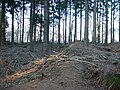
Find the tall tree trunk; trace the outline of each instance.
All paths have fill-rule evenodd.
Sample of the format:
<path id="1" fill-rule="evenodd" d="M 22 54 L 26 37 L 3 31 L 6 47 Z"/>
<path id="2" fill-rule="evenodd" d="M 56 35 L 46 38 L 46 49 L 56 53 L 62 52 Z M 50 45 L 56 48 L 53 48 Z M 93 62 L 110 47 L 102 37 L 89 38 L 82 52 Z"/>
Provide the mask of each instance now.
<path id="1" fill-rule="evenodd" d="M 34 26 L 34 42 L 36 42 L 36 23 Z"/>
<path id="2" fill-rule="evenodd" d="M 58 29 L 58 42 L 60 45 L 60 0 L 57 2 L 59 2 L 58 9 L 59 18 Z"/>
<path id="3" fill-rule="evenodd" d="M 77 0 L 75 0 L 75 26 L 74 39 L 74 43 L 77 39 Z"/>
<path id="4" fill-rule="evenodd" d="M 54 21 L 54 16 L 55 12 L 54 7 L 54 1 L 53 3 L 53 30 L 52 35 L 53 33 L 52 38 L 52 43 L 54 43 L 54 26 L 55 28 Z"/>
<path id="5" fill-rule="evenodd" d="M 54 42 L 54 32 L 55 34 L 54 28 L 55 24 L 54 26 L 54 14 L 53 17 L 53 30 L 52 35 L 53 33 L 52 40 L 53 44 Z"/>
<path id="6" fill-rule="evenodd" d="M 36 3 L 35 0 L 34 0 L 33 11 L 33 19 L 34 25 L 33 23 L 34 33 L 34 42 L 36 42 L 36 22 L 35 11 L 36 5 L 35 7 Z"/>
<path id="7" fill-rule="evenodd" d="M 2 33 L 1 35 L 2 31 L 2 24 L 1 26 L 2 20 L 1 21 L 2 17 L 2 8 L 0 8 L 0 47 L 1 49 L 2 41 Z"/>
<path id="8" fill-rule="evenodd" d="M 20 8 L 20 44 L 22 41 L 22 37 L 21 39 L 22 36 L 22 32 L 21 34 L 22 29 L 22 25 L 21 24 L 22 20 L 21 15 L 22 17 L 22 10 Z"/>
<path id="9" fill-rule="evenodd" d="M 106 46 L 108 43 L 108 0 L 106 0 L 106 6 L 105 4 L 106 14 L 106 30 L 105 41 Z"/>
<path id="10" fill-rule="evenodd" d="M 94 6 L 93 19 L 93 41 L 96 46 L 96 0 L 94 0 Z"/>
<path id="11" fill-rule="evenodd" d="M 12 11 L 12 43 L 14 43 L 14 0 L 12 3 L 12 9 L 11 7 Z"/>
<path id="12" fill-rule="evenodd" d="M 25 7 L 24 0 L 23 1 L 23 10 L 22 15 L 23 13 L 23 17 L 22 30 L 22 44 L 24 41 L 24 11 Z"/>
<path id="13" fill-rule="evenodd" d="M 120 41 L 120 0 L 119 1 L 119 43 Z"/>
<path id="14" fill-rule="evenodd" d="M 60 0 L 57 1 L 59 2 L 58 9 L 59 20 L 58 27 L 58 42 L 60 45 Z"/>
<path id="15" fill-rule="evenodd" d="M 114 1 L 114 5 L 113 16 L 113 40 L 112 40 L 114 44 L 114 36 L 115 38 L 114 33 L 115 30 L 114 25 L 115 13 L 115 0 Z"/>
<path id="16" fill-rule="evenodd" d="M 18 39 L 19 35 L 19 21 L 17 21 L 17 44 L 19 41 Z"/>
<path id="17" fill-rule="evenodd" d="M 88 0 L 85 0 L 85 25 L 84 38 L 84 46 L 89 46 L 88 33 Z"/>
<path id="18" fill-rule="evenodd" d="M 42 42 L 42 25 L 43 27 L 42 22 L 42 0 L 41 1 L 41 12 L 40 25 L 40 42 Z"/>
<path id="19" fill-rule="evenodd" d="M 65 0 L 66 5 L 65 10 L 65 44 L 66 42 L 67 38 L 66 40 L 67 36 L 67 0 Z"/>
<path id="20" fill-rule="evenodd" d="M 100 29 L 100 21 L 101 23 L 100 18 L 99 16 L 98 28 L 98 43 L 100 43 L 100 32 L 101 34 Z"/>
<path id="21" fill-rule="evenodd" d="M 33 36 L 33 10 L 34 4 L 34 0 L 31 0 L 31 4 L 30 13 L 30 51 L 34 52 L 32 51 L 34 51 L 34 47 Z"/>
<path id="22" fill-rule="evenodd" d="M 113 40 L 112 40 L 114 44 L 114 29 L 115 31 L 114 24 L 114 18 L 115 20 L 114 16 L 114 12 L 113 15 Z"/>
<path id="23" fill-rule="evenodd" d="M 81 0 L 80 7 L 80 42 L 82 39 L 82 0 Z"/>
<path id="24" fill-rule="evenodd" d="M 113 33 L 112 32 L 113 32 L 112 25 L 112 14 L 113 16 L 112 11 L 112 0 L 111 0 L 111 44 L 113 41 L 113 35 L 112 37 Z"/>
<path id="25" fill-rule="evenodd" d="M 49 22 L 48 16 L 49 18 L 49 1 L 48 0 L 44 0 L 44 53 L 48 53 L 48 42 L 47 38 L 48 40 L 48 35 L 46 34 L 50 31 L 48 29 L 49 25 L 48 20 Z"/>
<path id="26" fill-rule="evenodd" d="M 103 36 L 104 32 L 104 10 L 105 12 L 104 4 L 105 4 L 103 0 L 102 4 L 103 8 L 102 6 L 102 43 L 104 43 L 104 34 Z"/>
<path id="27" fill-rule="evenodd" d="M 104 30 L 103 26 L 104 20 L 103 22 L 104 18 L 104 15 L 102 15 L 102 44 L 103 42 L 103 28 Z"/>
<path id="28" fill-rule="evenodd" d="M 71 21 L 71 2 L 73 1 L 70 0 L 70 10 L 69 23 L 69 40 L 68 40 L 70 44 L 72 41 L 72 34 Z"/>
<path id="29" fill-rule="evenodd" d="M 47 24 L 47 31 L 48 29 L 47 34 L 47 42 L 49 45 L 49 33 L 50 35 L 49 30 L 49 22 L 50 20 L 49 13 L 50 15 L 49 10 L 49 4 L 50 4 L 48 0 L 48 7 L 47 5 L 48 14 L 47 18 L 48 18 L 47 22 L 48 26 Z"/>
<path id="30" fill-rule="evenodd" d="M 63 43 L 65 39 L 64 35 L 65 37 L 64 32 L 65 32 L 64 25 L 65 27 L 64 22 L 64 18 L 63 21 Z"/>
<path id="31" fill-rule="evenodd" d="M 1 18 L 2 16 L 1 21 L 1 41 L 2 45 L 4 45 L 6 40 L 5 35 L 5 2 L 3 0 L 2 5 L 2 11 Z"/>
<path id="32" fill-rule="evenodd" d="M 100 43 L 100 37 L 101 31 L 100 33 L 101 21 L 101 8 L 102 6 L 100 1 L 100 14 L 98 16 L 98 43 Z"/>

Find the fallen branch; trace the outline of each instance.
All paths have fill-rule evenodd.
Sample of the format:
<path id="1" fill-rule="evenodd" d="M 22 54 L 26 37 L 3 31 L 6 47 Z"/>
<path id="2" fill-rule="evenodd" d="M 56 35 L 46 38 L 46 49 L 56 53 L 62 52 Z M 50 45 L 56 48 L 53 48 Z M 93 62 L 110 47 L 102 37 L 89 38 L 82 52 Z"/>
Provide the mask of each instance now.
<path id="1" fill-rule="evenodd" d="M 97 67 L 97 65 L 91 62 L 81 60 L 73 58 L 68 58 L 68 60 L 75 61 L 83 63 L 86 63 L 94 66 Z"/>

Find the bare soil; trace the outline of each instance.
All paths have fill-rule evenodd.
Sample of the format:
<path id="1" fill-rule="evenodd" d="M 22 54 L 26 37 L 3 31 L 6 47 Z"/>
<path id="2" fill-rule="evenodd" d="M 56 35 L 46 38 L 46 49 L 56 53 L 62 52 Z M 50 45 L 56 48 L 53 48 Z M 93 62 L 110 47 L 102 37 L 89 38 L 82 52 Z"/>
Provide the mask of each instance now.
<path id="1" fill-rule="evenodd" d="M 35 47 L 35 51 L 30 53 L 29 49 L 29 45 L 15 45 L 3 47 L 0 52 L 0 90 L 116 90 L 114 86 L 110 85 L 107 85 L 106 77 L 113 74 L 120 75 L 120 43 L 109 44 L 108 46 L 103 45 L 99 44 L 96 46 L 92 44 L 91 43 L 89 47 L 84 47 L 83 42 L 78 42 L 68 45 L 62 45 L 58 47 L 54 44 L 54 49 L 52 44 L 49 46 L 50 48 L 48 55 L 46 55 L 42 54 L 42 45 L 38 43 Z"/>

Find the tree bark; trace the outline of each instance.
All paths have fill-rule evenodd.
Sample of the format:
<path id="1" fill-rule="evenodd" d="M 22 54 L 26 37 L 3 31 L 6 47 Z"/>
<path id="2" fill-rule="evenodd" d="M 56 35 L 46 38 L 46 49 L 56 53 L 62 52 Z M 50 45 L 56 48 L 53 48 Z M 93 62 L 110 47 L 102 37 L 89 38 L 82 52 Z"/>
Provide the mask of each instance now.
<path id="1" fill-rule="evenodd" d="M 96 0 L 94 0 L 94 6 L 93 19 L 93 41 L 96 46 Z"/>
<path id="2" fill-rule="evenodd" d="M 111 1 L 111 44 L 113 41 L 113 34 L 112 31 L 113 33 L 112 25 L 112 20 L 113 22 L 112 18 L 112 14 L 113 16 L 112 11 L 112 0 Z"/>
<path id="3" fill-rule="evenodd" d="M 80 7 L 80 42 L 82 39 L 82 0 L 81 0 Z"/>
<path id="4" fill-rule="evenodd" d="M 33 11 L 33 19 L 34 25 L 33 23 L 34 33 L 34 42 L 36 42 L 36 21 L 35 12 L 36 4 L 35 0 L 34 0 Z"/>
<path id="5" fill-rule="evenodd" d="M 55 10 L 54 7 L 54 1 L 53 4 L 53 30 L 52 35 L 53 33 L 52 38 L 52 43 L 54 43 L 54 26 L 55 28 L 54 19 Z"/>
<path id="6" fill-rule="evenodd" d="M 113 16 L 113 40 L 112 40 L 114 44 L 114 36 L 115 38 L 114 32 L 115 30 L 114 25 L 115 13 L 115 0 L 114 1 L 114 5 Z"/>
<path id="7" fill-rule="evenodd" d="M 119 43 L 120 41 L 120 0 L 119 1 Z"/>
<path id="8" fill-rule="evenodd" d="M 1 35 L 2 30 L 2 24 L 1 26 L 2 20 L 1 21 L 2 17 L 2 8 L 0 8 L 0 49 L 2 45 L 2 38 L 1 40 L 2 34 Z"/>
<path id="9" fill-rule="evenodd" d="M 32 51 L 34 51 L 34 47 L 33 36 L 33 12 L 34 2 L 35 1 L 31 0 L 31 4 L 30 13 L 30 51 L 34 52 Z"/>
<path id="10" fill-rule="evenodd" d="M 105 41 L 106 46 L 108 43 L 108 0 L 106 0 L 106 6 L 105 4 L 106 12 L 106 28 Z"/>
<path id="11" fill-rule="evenodd" d="M 24 8 L 25 10 L 24 0 L 23 1 L 23 17 L 22 30 L 22 44 L 24 41 Z"/>
<path id="12" fill-rule="evenodd" d="M 65 6 L 66 4 L 65 11 L 65 44 L 67 41 L 66 42 L 67 38 L 67 0 L 65 0 Z"/>
<path id="13" fill-rule="evenodd" d="M 99 5 L 100 5 L 100 12 L 98 16 L 98 43 L 100 43 L 100 39 L 101 31 L 100 32 L 101 24 L 101 12 L 102 14 L 101 10 L 101 6 L 102 8 L 101 1 Z"/>
<path id="14" fill-rule="evenodd" d="M 6 40 L 5 35 L 5 2 L 3 0 L 2 5 L 2 9 L 1 18 L 2 16 L 1 21 L 1 44 L 4 45 Z"/>
<path id="15" fill-rule="evenodd" d="M 69 40 L 68 40 L 70 44 L 72 41 L 72 33 L 71 20 L 71 2 L 73 1 L 70 0 L 70 10 L 69 23 Z"/>
<path id="16" fill-rule="evenodd" d="M 60 16 L 60 0 L 59 0 L 59 4 L 58 9 L 59 18 L 58 29 L 58 44 L 60 44 L 60 19 L 61 21 Z"/>
<path id="17" fill-rule="evenodd" d="M 77 0 L 75 0 L 75 26 L 74 39 L 74 43 L 77 39 Z"/>
<path id="18" fill-rule="evenodd" d="M 85 0 L 85 25 L 84 38 L 84 46 L 89 46 L 88 33 L 88 0 Z"/>
<path id="19" fill-rule="evenodd" d="M 12 3 L 12 9 L 11 7 L 12 11 L 12 43 L 14 43 L 14 0 Z"/>
<path id="20" fill-rule="evenodd" d="M 43 27 L 42 21 L 42 17 L 43 19 L 42 14 L 42 0 L 41 1 L 41 12 L 40 25 L 40 42 L 42 42 L 42 25 Z"/>
<path id="21" fill-rule="evenodd" d="M 65 42 L 65 36 L 64 31 L 65 33 L 64 25 L 65 27 L 64 22 L 64 18 L 63 20 L 63 42 Z"/>
<path id="22" fill-rule="evenodd" d="M 44 53 L 48 53 L 48 42 L 47 38 L 48 40 L 48 34 L 47 36 L 49 29 L 48 31 L 49 23 L 48 25 L 49 18 L 48 20 L 49 14 L 49 4 L 48 6 L 49 2 L 48 0 L 44 0 L 44 46 L 43 50 L 44 48 Z"/>

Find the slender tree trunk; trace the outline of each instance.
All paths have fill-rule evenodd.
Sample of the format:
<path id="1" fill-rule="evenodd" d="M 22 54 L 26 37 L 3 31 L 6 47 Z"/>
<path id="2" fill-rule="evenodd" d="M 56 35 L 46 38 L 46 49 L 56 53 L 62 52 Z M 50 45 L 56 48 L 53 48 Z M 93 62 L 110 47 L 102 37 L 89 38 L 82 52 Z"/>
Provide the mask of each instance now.
<path id="1" fill-rule="evenodd" d="M 74 39 L 74 43 L 77 39 L 77 0 L 75 0 L 75 28 Z"/>
<path id="2" fill-rule="evenodd" d="M 89 46 L 88 33 L 88 0 L 85 0 L 85 26 L 84 39 L 84 46 Z"/>
<path id="3" fill-rule="evenodd" d="M 34 4 L 34 0 L 31 0 L 31 4 L 30 13 L 30 51 L 34 52 L 32 51 L 34 51 L 34 47 L 33 36 L 33 10 Z"/>
<path id="4" fill-rule="evenodd" d="M 2 16 L 1 21 L 1 41 L 2 45 L 4 45 L 6 40 L 5 35 L 5 2 L 3 0 L 2 5 L 2 11 L 1 18 Z"/>
<path id="5" fill-rule="evenodd" d="M 69 23 L 69 40 L 68 40 L 70 44 L 72 41 L 72 34 L 71 21 L 71 2 L 73 1 L 70 1 L 70 10 Z"/>
<path id="6" fill-rule="evenodd" d="M 54 16 L 55 12 L 54 7 L 53 5 L 53 30 L 52 35 L 53 33 L 52 39 L 52 43 L 54 43 L 54 25 L 55 27 L 54 22 Z M 53 4 L 54 6 L 54 1 Z"/>
<path id="7" fill-rule="evenodd" d="M 2 20 L 1 21 L 2 17 L 2 8 L 0 8 L 0 49 L 2 45 L 2 33 L 1 35 L 2 31 L 2 24 L 1 26 Z"/>
<path id="8" fill-rule="evenodd" d="M 12 43 L 14 43 L 14 2 L 13 0 L 12 9 Z"/>
<path id="9" fill-rule="evenodd" d="M 49 10 L 49 4 L 50 4 L 48 0 L 48 7 L 47 5 L 48 14 L 47 18 L 48 18 L 47 22 L 48 26 L 47 24 L 47 31 L 48 29 L 47 34 L 47 42 L 49 45 L 49 19 L 50 21 L 49 13 L 50 15 Z"/>
<path id="10" fill-rule="evenodd" d="M 104 21 L 104 16 L 102 14 L 102 44 L 103 42 L 103 31 L 104 27 L 103 29 L 103 21 L 104 23 L 103 19 Z"/>
<path id="11" fill-rule="evenodd" d="M 106 30 L 105 41 L 106 46 L 108 43 L 108 0 L 106 0 L 106 6 L 105 4 L 106 12 Z"/>
<path id="12" fill-rule="evenodd" d="M 23 17 L 22 30 L 22 44 L 24 41 L 24 8 L 25 10 L 24 0 L 23 1 Z"/>
<path id="13" fill-rule="evenodd" d="M 80 9 L 80 42 L 82 39 L 82 0 L 81 0 Z"/>
<path id="14" fill-rule="evenodd" d="M 34 25 L 33 23 L 34 33 L 34 42 L 36 42 L 36 22 L 35 11 L 36 5 L 35 7 L 36 3 L 35 0 L 34 0 L 33 11 L 33 19 Z"/>
<path id="15" fill-rule="evenodd" d="M 34 42 L 36 42 L 36 23 L 34 26 Z"/>
<path id="16" fill-rule="evenodd" d="M 113 16 L 112 11 L 112 0 L 111 0 L 111 44 L 113 41 L 113 35 L 112 37 L 113 33 L 112 32 L 113 32 L 112 25 L 112 14 Z"/>
<path id="17" fill-rule="evenodd" d="M 58 0 L 59 4 L 58 5 L 58 15 L 59 19 L 58 26 L 58 43 L 60 43 L 60 0 Z"/>
<path id="18" fill-rule="evenodd" d="M 100 43 L 100 32 L 101 34 L 100 29 L 100 18 L 99 16 L 98 28 L 98 43 Z"/>
<path id="19" fill-rule="evenodd" d="M 66 44 L 67 36 L 67 7 L 66 7 L 65 8 L 65 42 Z M 67 6 L 67 0 L 65 0 L 66 5 Z"/>
<path id="20" fill-rule="evenodd" d="M 115 13 L 115 0 L 114 1 L 114 5 L 113 16 L 113 40 L 112 40 L 114 44 L 114 29 L 115 31 L 114 25 Z"/>
<path id="21" fill-rule="evenodd" d="M 42 42 L 42 0 L 41 1 L 41 12 L 40 25 L 40 42 Z"/>
<path id="22" fill-rule="evenodd" d="M 47 38 L 48 40 L 48 35 L 47 34 L 49 30 L 48 31 L 49 23 L 48 25 L 49 18 L 48 20 L 49 15 L 48 11 L 49 13 L 49 1 L 48 0 L 44 0 L 44 53 L 48 53 L 48 42 Z"/>
<path id="23" fill-rule="evenodd" d="M 99 10 L 99 2 L 97 2 L 97 42 L 100 43 L 100 16 L 98 12 Z"/>
<path id="24" fill-rule="evenodd" d="M 22 24 L 21 26 L 22 21 L 22 17 L 21 19 L 22 14 L 22 10 L 20 8 L 20 44 L 22 40 L 21 35 L 22 37 L 21 33 L 22 35 L 21 30 L 22 32 L 21 28 L 22 30 Z"/>
<path id="25" fill-rule="evenodd" d="M 120 41 L 120 0 L 119 1 L 119 43 Z"/>
<path id="26" fill-rule="evenodd" d="M 65 29 L 64 28 L 64 18 L 63 21 L 63 43 L 65 39 L 64 35 L 65 37 L 64 33 Z"/>
<path id="27" fill-rule="evenodd" d="M 54 42 L 54 31 L 55 33 L 54 29 L 54 25 L 55 27 L 54 22 L 54 14 L 53 16 L 53 30 L 52 35 L 53 33 L 52 40 L 53 44 Z"/>
<path id="28" fill-rule="evenodd" d="M 96 13 L 98 14 L 97 18 L 98 16 L 98 43 L 100 43 L 100 32 L 101 34 L 100 29 L 101 17 L 101 7 L 100 10 L 100 14 Z M 99 4 L 97 4 L 97 9 L 99 9 Z M 101 6 L 101 1 L 100 3 L 100 8 Z M 97 3 L 98 3 L 98 2 L 97 1 Z"/>
<path id="29" fill-rule="evenodd" d="M 114 24 L 114 18 L 115 20 L 114 16 L 114 12 L 113 15 L 113 40 L 112 40 L 114 44 L 114 29 L 115 31 Z"/>
<path id="30" fill-rule="evenodd" d="M 104 5 L 104 2 L 101 3 L 103 3 L 102 6 L 103 6 L 102 9 L 103 7 L 102 12 L 102 43 L 104 43 L 104 13 L 105 9 L 103 5 Z"/>
<path id="31" fill-rule="evenodd" d="M 94 0 L 94 6 L 93 19 L 93 41 L 96 46 L 96 0 Z"/>
<path id="32" fill-rule="evenodd" d="M 19 21 L 17 21 L 17 44 L 19 41 L 18 39 L 19 35 Z"/>

